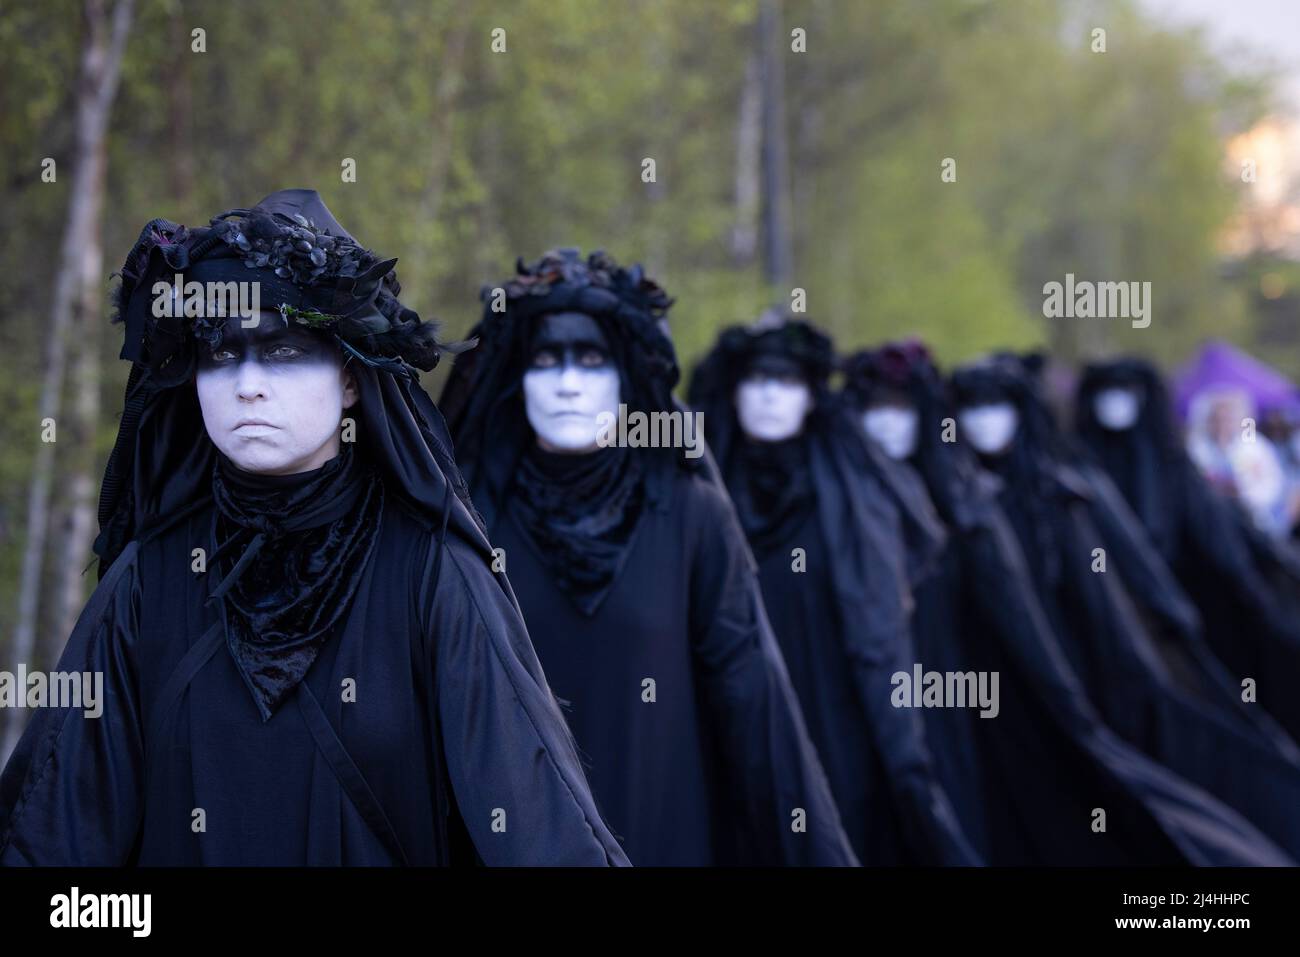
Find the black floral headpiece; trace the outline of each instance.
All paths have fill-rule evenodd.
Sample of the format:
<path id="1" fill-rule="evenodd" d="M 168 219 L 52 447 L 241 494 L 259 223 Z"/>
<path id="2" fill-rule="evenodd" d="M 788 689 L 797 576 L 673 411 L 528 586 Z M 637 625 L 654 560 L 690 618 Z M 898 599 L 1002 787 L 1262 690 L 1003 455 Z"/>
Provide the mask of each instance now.
<path id="1" fill-rule="evenodd" d="M 414 377 L 413 368 L 428 371 L 436 366 L 441 351 L 461 348 L 437 343 L 435 323 L 425 322 L 399 302 L 400 286 L 393 271 L 396 259 L 383 260 L 357 242 L 338 224 L 314 190 L 283 190 L 268 197 L 250 209 L 233 209 L 213 218 L 209 226 L 193 229 L 160 218 L 150 221 L 121 268 L 114 321 L 126 324 L 126 338 L 120 357 L 144 364 L 158 388 L 185 382 L 195 370 L 197 343 L 219 347 L 226 316 L 154 316 L 155 285 L 160 281 L 171 285 L 178 274 L 186 283 L 258 281 L 262 307 L 277 310 L 284 319 L 336 340 L 345 353 L 392 374 Z"/>
<path id="2" fill-rule="evenodd" d="M 926 345 L 918 339 L 912 338 L 894 342 L 886 343 L 875 349 L 861 350 L 842 361 L 844 377 L 843 395 L 857 406 L 866 405 L 880 389 L 890 389 L 909 393 L 921 382 L 927 389 L 939 383 L 937 367 Z"/>
<path id="3" fill-rule="evenodd" d="M 503 312 L 494 311 L 495 287 L 484 286 L 479 296 L 485 305 L 479 332 L 486 340 L 513 336 L 518 326 L 530 327 L 541 315 L 567 311 L 580 312 L 615 325 L 622 336 L 635 346 L 634 352 L 645 364 L 644 371 L 670 389 L 676 384 L 679 373 L 674 349 L 666 330 L 666 315 L 674 301 L 656 281 L 646 275 L 641 263 L 623 267 L 603 250 L 594 251 L 584 260 L 577 248 L 560 248 L 546 252 L 530 266 L 521 257 L 516 260 L 516 274 L 502 285 L 506 305 Z M 490 351 L 485 340 L 484 352 Z"/>
<path id="4" fill-rule="evenodd" d="M 484 286 L 479 294 L 484 304 L 482 319 L 470 333 L 478 347 L 458 359 L 439 402 L 461 446 L 472 449 L 464 455 L 473 458 L 473 443 L 482 439 L 481 428 L 492 406 L 517 389 L 530 338 L 541 316 L 562 312 L 581 312 L 598 321 L 610 337 L 625 384 L 628 407 L 652 410 L 673 408 L 671 391 L 680 377 L 676 354 L 668 332 L 667 313 L 674 301 L 637 263 L 624 268 L 604 251 L 595 251 L 584 259 L 577 248 L 560 248 L 545 252 L 532 266 L 517 258 L 515 275 L 496 286 Z"/>
<path id="5" fill-rule="evenodd" d="M 723 369 L 725 386 L 729 391 L 743 378 L 751 361 L 760 356 L 777 356 L 794 360 L 802 369 L 815 389 L 823 390 L 835 365 L 834 347 L 829 337 L 805 320 L 782 314 L 772 313 L 756 324 L 729 327 L 719 336 L 715 354 Z"/>
<path id="6" fill-rule="evenodd" d="M 481 320 L 470 333 L 478 347 L 457 358 L 438 401 L 455 441 L 458 462 L 465 470 L 477 505 L 487 515 L 503 496 L 518 457 L 530 441 L 521 393 L 532 337 L 545 315 L 577 311 L 593 318 L 607 337 L 621 381 L 620 400 L 630 410 L 651 413 L 678 409 L 672 390 L 680 374 L 666 316 L 674 300 L 637 264 L 623 267 L 602 250 L 584 257 L 577 248 L 559 248 L 547 252 L 531 265 L 518 258 L 514 275 L 481 291 L 484 307 Z M 694 472 L 704 459 L 687 458 L 685 449 L 666 449 L 654 459 Z M 658 464 L 650 484 L 659 489 Z"/>

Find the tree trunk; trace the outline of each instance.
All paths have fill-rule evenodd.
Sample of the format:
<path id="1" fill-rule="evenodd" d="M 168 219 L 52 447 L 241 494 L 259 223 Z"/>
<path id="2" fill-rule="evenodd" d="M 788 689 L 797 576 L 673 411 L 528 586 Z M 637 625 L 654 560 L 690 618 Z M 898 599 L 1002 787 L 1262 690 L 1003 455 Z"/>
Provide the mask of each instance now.
<path id="1" fill-rule="evenodd" d="M 745 76 L 739 101 L 736 138 L 735 189 L 735 218 L 732 231 L 731 244 L 733 263 L 739 267 L 748 266 L 756 257 L 758 245 L 758 216 L 760 205 L 761 154 L 763 107 L 760 60 L 756 52 L 748 58 Z"/>
<path id="2" fill-rule="evenodd" d="M 84 0 L 85 31 L 77 92 L 76 138 L 71 189 L 48 330 L 37 429 L 47 418 L 58 422 L 70 343 L 85 335 L 86 316 L 98 312 L 101 291 L 102 253 L 100 231 L 105 169 L 105 136 L 120 73 L 121 61 L 131 21 L 133 0 L 120 0 L 110 8 L 106 0 Z M 54 443 L 40 442 L 30 487 L 18 615 L 12 651 L 14 663 L 30 664 L 36 649 L 36 629 L 54 464 Z M 76 463 L 88 452 L 93 458 L 93 421 L 87 432 L 84 415 L 97 413 L 98 393 L 97 356 L 85 357 L 96 338 L 73 349 L 77 375 L 92 374 L 93 381 L 75 384 L 93 397 L 79 396 L 70 418 L 56 427 L 64 430 L 64 441 L 91 447 L 73 449 L 68 457 Z M 84 526 L 83 542 L 69 541 L 63 551 L 60 587 L 52 592 L 65 603 L 73 587 L 64 576 L 77 576 L 84 561 L 74 569 L 68 567 L 69 555 L 85 556 L 91 543 L 89 510 L 93 484 L 80 483 L 72 476 L 71 533 Z M 7 761 L 25 724 L 26 709 L 10 709 L 4 739 L 0 744 L 0 765 Z M 84 496 L 87 512 L 80 516 L 77 502 Z M 66 640 L 66 631 L 56 639 Z"/>
<path id="3" fill-rule="evenodd" d="M 85 572 L 93 558 L 96 511 L 96 435 L 100 412 L 101 382 L 101 355 L 99 347 L 102 318 L 103 281 L 102 214 L 107 157 L 105 140 L 101 136 L 87 164 L 95 168 L 86 203 L 90 207 L 86 231 L 79 246 L 77 267 L 79 288 L 72 324 L 70 414 L 64 417 L 60 484 L 67 501 L 67 527 L 53 595 L 58 603 L 54 631 L 44 637 L 50 648 L 46 660 L 56 660 L 87 598 Z"/>
<path id="4" fill-rule="evenodd" d="M 455 147 L 454 126 L 457 98 L 460 92 L 464 75 L 463 63 L 472 21 L 469 5 L 457 5 L 447 20 L 449 24 L 440 59 L 436 63 L 438 81 L 435 90 L 428 160 L 428 171 L 424 193 L 419 202 L 417 214 L 422 247 L 412 259 L 411 266 L 405 270 L 403 286 L 413 289 L 424 290 L 431 288 L 434 256 L 434 244 L 442 201 L 449 176 Z"/>
<path id="5" fill-rule="evenodd" d="M 193 150 L 193 87 L 191 66 L 194 56 L 190 48 L 190 39 L 187 17 L 180 4 L 176 4 L 170 16 L 168 41 L 172 52 L 172 62 L 169 68 L 168 112 L 169 116 L 169 174 L 172 197 L 178 209 L 188 210 L 193 199 L 195 180 L 195 158 Z"/>
<path id="6" fill-rule="evenodd" d="M 793 274 L 788 187 L 788 155 L 784 103 L 784 65 L 785 47 L 781 22 L 780 0 L 764 0 L 760 9 L 759 30 L 763 101 L 763 191 L 764 195 L 765 277 L 769 284 L 784 291 L 788 290 Z"/>

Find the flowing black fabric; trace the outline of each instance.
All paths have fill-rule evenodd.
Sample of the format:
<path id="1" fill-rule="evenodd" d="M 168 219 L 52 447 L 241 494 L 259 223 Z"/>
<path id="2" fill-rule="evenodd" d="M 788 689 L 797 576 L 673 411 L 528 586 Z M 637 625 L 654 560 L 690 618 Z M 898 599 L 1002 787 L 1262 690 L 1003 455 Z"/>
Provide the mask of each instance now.
<path id="1" fill-rule="evenodd" d="M 315 470 L 288 476 L 263 476 L 240 470 L 222 454 L 213 475 L 213 496 L 217 506 L 218 554 L 213 556 L 213 566 L 220 583 L 215 594 L 225 595 L 228 646 L 265 721 L 299 683 L 351 603 L 374 546 L 383 510 L 383 485 L 373 467 L 359 458 L 351 443 L 344 443 L 339 454 Z M 237 560 L 230 546 L 246 540 L 244 554 Z"/>
<path id="2" fill-rule="evenodd" d="M 996 500 L 1001 483 L 978 468 L 963 444 L 944 441 L 944 422 L 953 415 L 937 370 L 922 344 L 910 341 L 855 355 L 846 362 L 845 398 L 855 411 L 868 404 L 882 386 L 906 395 L 918 413 L 917 447 L 907 463 L 922 477 L 948 530 L 947 545 L 936 571 L 919 585 L 912 627 L 919 661 L 929 670 L 999 674 L 999 711 L 988 719 L 971 708 L 926 708 L 923 715 L 938 774 L 960 817 L 964 831 L 989 863 L 999 865 L 1262 864 L 1286 858 L 1238 814 L 1121 741 L 1101 722 L 1061 650 L 1039 604 L 1019 544 Z M 1106 831 L 1092 830 L 1092 808 L 1106 808 Z"/>
<path id="3" fill-rule="evenodd" d="M 218 605 L 204 602 L 214 582 L 191 571 L 191 548 L 211 541 L 214 507 L 209 499 L 164 529 L 129 544 L 97 587 L 66 646 L 59 669 L 103 673 L 105 710 L 96 719 L 70 708 L 39 708 L 0 778 L 0 865 L 185 866 L 599 865 L 628 862 L 598 814 L 517 608 L 490 569 L 491 557 L 454 533 L 439 544 L 439 519 L 424 514 L 390 486 L 376 544 L 353 603 L 294 694 L 311 696 L 376 799 L 402 852 L 397 855 L 347 788 L 292 698 L 264 722 L 230 653 L 220 644 L 163 712 L 164 690 L 188 655 L 222 622 Z M 205 830 L 191 828 L 195 807 L 205 810 Z"/>
<path id="4" fill-rule="evenodd" d="M 1293 856 L 1300 853 L 1300 820 L 1293 812 L 1300 803 L 1300 768 L 1288 743 L 1268 734 L 1224 679 L 1221 665 L 1209 653 L 1199 635 L 1195 613 L 1108 478 L 1080 462 L 1079 454 L 1056 429 L 1036 381 L 1015 356 L 1005 355 L 955 371 L 952 382 L 959 402 L 995 397 L 1016 404 L 1021 424 L 1009 452 L 980 460 L 1004 482 L 998 500 L 1017 535 L 1031 571 L 1036 595 L 1060 646 L 1101 716 L 1117 733 L 1180 776 L 1214 794 Z M 1104 554 L 1106 572 L 1097 563 Z"/>
<path id="5" fill-rule="evenodd" d="M 511 499 L 519 521 L 539 553 L 546 555 L 554 582 L 587 617 L 593 615 L 605 599 L 623 567 L 646 499 L 640 461 L 628 448 L 614 446 L 583 454 L 568 454 L 545 451 L 534 444 L 521 459 Z"/>
<path id="6" fill-rule="evenodd" d="M 737 474 L 727 479 L 741 524 L 756 556 L 761 559 L 777 546 L 790 539 L 794 531 L 805 522 L 815 504 L 806 440 L 802 435 L 782 442 L 761 442 L 746 440 L 739 443 L 734 461 Z"/>
<path id="7" fill-rule="evenodd" d="M 1300 580 L 1295 553 L 1261 533 L 1238 505 L 1216 491 L 1202 476 L 1183 448 L 1164 384 L 1155 368 L 1142 360 L 1126 359 L 1090 365 L 1085 371 L 1077 397 L 1075 428 L 1082 442 L 1123 495 L 1201 616 L 1207 643 L 1233 674 L 1235 684 L 1248 677 L 1255 682 L 1258 704 L 1281 724 L 1294 740 L 1300 740 L 1300 638 Z M 1104 429 L 1095 417 L 1094 400 L 1100 390 L 1116 385 L 1139 389 L 1143 399 L 1140 416 L 1131 429 Z"/>
<path id="8" fill-rule="evenodd" d="M 943 536 L 918 480 L 900 475 L 897 466 L 851 434 L 852 428 L 826 388 L 828 366 L 802 360 L 815 399 L 800 440 L 789 442 L 789 449 L 806 448 L 806 460 L 780 449 L 762 464 L 775 472 L 785 464 L 794 470 L 786 479 L 799 483 L 804 460 L 812 506 L 804 523 L 779 523 L 784 539 L 773 543 L 759 562 L 763 599 L 820 752 L 856 852 L 865 865 L 922 864 L 968 865 L 981 862 L 963 833 L 951 802 L 938 780 L 919 714 L 891 705 L 892 675 L 910 671 L 916 659 L 909 630 L 913 583 L 932 562 Z M 707 439 L 734 500 L 750 496 L 745 437 L 734 410 L 733 393 L 746 368 L 746 356 L 770 349 L 798 359 L 800 351 L 787 346 L 804 338 L 826 338 L 808 327 L 803 333 L 724 332 L 691 381 L 691 404 L 702 413 Z M 778 488 L 778 475 L 765 479 L 766 488 Z M 805 564 L 793 560 L 798 548 Z"/>

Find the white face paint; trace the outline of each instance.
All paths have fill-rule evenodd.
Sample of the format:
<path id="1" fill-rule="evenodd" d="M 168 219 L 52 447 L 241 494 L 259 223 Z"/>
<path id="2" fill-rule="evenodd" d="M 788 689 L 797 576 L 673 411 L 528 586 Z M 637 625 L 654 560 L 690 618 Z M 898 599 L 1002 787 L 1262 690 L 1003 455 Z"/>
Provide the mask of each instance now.
<path id="1" fill-rule="evenodd" d="M 1009 448 L 1018 428 L 1018 412 L 1011 402 L 998 402 L 969 406 L 959 411 L 958 420 L 962 434 L 980 454 L 989 455 L 1000 454 Z"/>
<path id="2" fill-rule="evenodd" d="M 735 399 L 738 421 L 743 431 L 751 438 L 759 441 L 776 442 L 787 440 L 799 434 L 812 404 L 811 390 L 804 381 L 789 381 L 785 378 L 754 376 L 741 381 L 737 388 Z"/>
<path id="3" fill-rule="evenodd" d="M 544 317 L 529 369 L 525 372 L 522 382 L 526 414 L 541 447 L 552 452 L 580 453 L 597 450 L 603 412 L 616 418 L 620 397 L 620 379 L 617 367 L 609 355 L 605 338 L 595 320 L 580 313 L 562 313 Z"/>
<path id="4" fill-rule="evenodd" d="M 1124 387 L 1108 387 L 1097 392 L 1093 401 L 1093 411 L 1099 423 L 1102 427 L 1111 431 L 1120 431 L 1131 429 L 1137 422 L 1140 412 L 1141 403 L 1139 394 L 1135 389 Z"/>
<path id="5" fill-rule="evenodd" d="M 531 369 L 523 376 L 523 388 L 527 418 L 543 447 L 551 451 L 584 452 L 597 448 L 598 418 L 604 411 L 616 416 L 620 397 L 620 384 L 617 369 L 611 368 L 585 369 L 572 364 L 544 369 Z"/>
<path id="6" fill-rule="evenodd" d="M 227 325 L 221 347 L 212 353 L 202 346 L 195 385 L 207 433 L 215 446 L 240 469 L 253 473 L 287 475 L 319 468 L 339 453 L 341 413 L 357 401 L 356 386 L 334 346 L 298 328 L 286 326 L 278 314 L 263 314 L 267 319 L 251 329 L 243 329 L 237 320 Z"/>
<path id="7" fill-rule="evenodd" d="M 916 450 L 919 413 L 913 408 L 888 405 L 867 409 L 862 416 L 863 426 L 868 435 L 879 444 L 889 457 L 898 460 L 906 459 Z"/>

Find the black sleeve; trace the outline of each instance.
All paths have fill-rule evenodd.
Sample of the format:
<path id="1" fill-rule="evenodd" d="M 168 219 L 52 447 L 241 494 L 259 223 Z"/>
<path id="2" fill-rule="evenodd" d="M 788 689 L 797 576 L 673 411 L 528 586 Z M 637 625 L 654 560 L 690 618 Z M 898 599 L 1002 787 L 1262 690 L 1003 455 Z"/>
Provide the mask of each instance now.
<path id="1" fill-rule="evenodd" d="M 480 859 L 488 865 L 627 865 L 627 857 L 597 811 L 568 729 L 549 689 L 513 596 L 469 547 L 448 540 L 426 638 L 435 642 L 439 716 L 449 777 L 460 814 Z"/>
<path id="2" fill-rule="evenodd" d="M 138 545 L 133 542 L 122 552 L 96 588 L 76 624 L 56 670 L 102 676 L 102 688 L 94 708 L 47 707 L 36 710 L 0 779 L 0 865 L 120 866 L 129 862 L 141 824 L 143 777 L 142 727 L 135 661 L 141 594 L 137 563 Z"/>
<path id="3" fill-rule="evenodd" d="M 693 651 L 711 714 L 719 728 L 729 778 L 759 855 L 768 863 L 832 865 L 853 865 L 857 863 L 845 834 L 823 770 L 807 731 L 777 643 L 766 618 L 753 561 L 729 502 L 712 484 L 695 479 L 687 526 L 697 531 L 691 558 L 691 613 Z"/>

